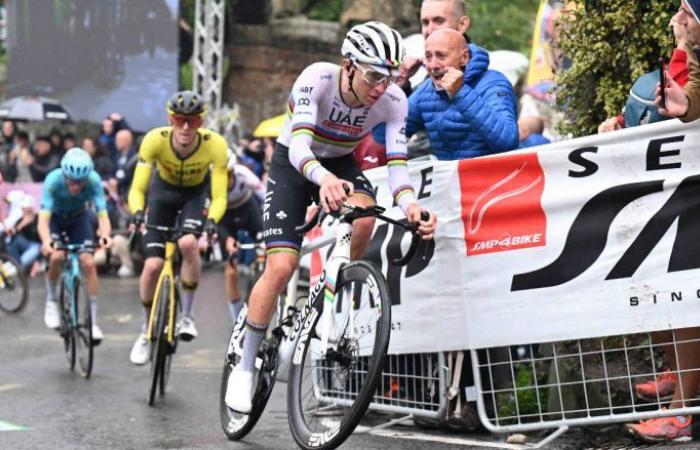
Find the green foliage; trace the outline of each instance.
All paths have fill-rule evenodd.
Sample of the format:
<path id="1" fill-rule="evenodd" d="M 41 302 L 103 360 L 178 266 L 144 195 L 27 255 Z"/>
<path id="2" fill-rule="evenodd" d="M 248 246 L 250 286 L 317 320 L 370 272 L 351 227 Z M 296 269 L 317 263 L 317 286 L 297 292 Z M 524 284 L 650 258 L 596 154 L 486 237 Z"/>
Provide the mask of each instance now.
<path id="1" fill-rule="evenodd" d="M 468 34 L 474 43 L 489 50 L 514 50 L 529 55 L 531 44 L 533 29 L 540 0 L 518 0 L 507 2 L 495 2 L 491 0 L 470 0 L 468 4 L 468 14 L 471 19 L 471 26 Z"/>
<path id="2" fill-rule="evenodd" d="M 191 60 L 179 67 L 179 90 L 191 90 L 193 85 L 193 65 Z"/>
<path id="3" fill-rule="evenodd" d="M 302 13 L 306 15 L 310 19 L 336 22 L 340 19 L 340 15 L 343 9 L 343 0 L 299 0 Z"/>
<path id="4" fill-rule="evenodd" d="M 598 125 L 608 117 L 620 114 L 634 80 L 643 74 L 656 68 L 656 61 L 660 55 L 670 56 L 673 45 L 673 33 L 667 24 L 680 5 L 680 0 L 655 0 L 641 1 L 617 0 L 597 0 L 586 2 L 585 6 L 566 14 L 560 24 L 559 48 L 571 59 L 571 66 L 557 76 L 556 96 L 558 109 L 565 113 L 565 119 L 559 124 L 559 132 L 564 135 L 581 136 L 596 133 Z"/>
<path id="5" fill-rule="evenodd" d="M 506 424 L 520 416 L 539 414 L 546 410 L 549 388 L 542 388 L 536 389 L 533 387 L 543 385 L 546 381 L 546 372 L 541 366 L 538 370 L 541 377 L 536 381 L 533 374 L 533 366 L 528 363 L 519 363 L 514 365 L 515 377 L 515 385 L 513 390 L 506 390 L 496 395 L 496 402 L 499 418 L 505 418 Z"/>

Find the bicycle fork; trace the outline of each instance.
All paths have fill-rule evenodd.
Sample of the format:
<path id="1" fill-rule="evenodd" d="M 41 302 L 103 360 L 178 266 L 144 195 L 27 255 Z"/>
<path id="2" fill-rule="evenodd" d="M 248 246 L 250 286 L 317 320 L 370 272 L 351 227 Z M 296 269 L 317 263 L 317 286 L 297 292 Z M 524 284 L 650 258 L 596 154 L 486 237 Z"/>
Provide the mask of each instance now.
<path id="1" fill-rule="evenodd" d="M 350 249 L 352 233 L 352 223 L 341 222 L 338 226 L 335 247 L 318 281 L 310 292 L 299 320 L 295 323 L 294 330 L 290 339 L 296 344 L 291 362 L 296 365 L 300 364 L 305 350 L 305 338 L 312 330 L 312 326 L 320 312 L 321 314 L 316 329 L 320 339 L 320 356 L 324 357 L 328 350 L 331 332 L 334 319 L 336 284 L 342 266 L 350 261 Z M 322 300 L 320 311 L 313 307 L 315 301 L 320 295 Z"/>

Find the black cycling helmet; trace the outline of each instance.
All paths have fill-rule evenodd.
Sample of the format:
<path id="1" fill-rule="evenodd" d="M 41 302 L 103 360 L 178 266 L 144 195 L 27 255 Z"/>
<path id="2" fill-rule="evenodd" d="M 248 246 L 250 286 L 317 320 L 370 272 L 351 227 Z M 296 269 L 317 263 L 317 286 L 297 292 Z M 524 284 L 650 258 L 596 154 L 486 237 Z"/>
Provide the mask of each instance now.
<path id="1" fill-rule="evenodd" d="M 201 96 L 193 91 L 186 90 L 175 93 L 167 102 L 167 110 L 170 115 L 193 115 L 204 116 L 207 111 L 207 106 Z"/>

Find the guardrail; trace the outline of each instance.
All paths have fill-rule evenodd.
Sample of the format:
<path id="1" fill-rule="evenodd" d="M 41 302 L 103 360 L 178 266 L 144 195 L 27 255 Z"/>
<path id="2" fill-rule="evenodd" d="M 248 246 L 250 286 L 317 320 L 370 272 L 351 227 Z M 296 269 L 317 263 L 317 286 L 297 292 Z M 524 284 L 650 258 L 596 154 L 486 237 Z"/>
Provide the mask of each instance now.
<path id="1" fill-rule="evenodd" d="M 666 338 L 648 333 L 513 347 L 501 347 L 471 352 L 475 387 L 468 389 L 467 398 L 476 401 L 481 422 L 488 430 L 499 433 L 528 431 L 556 428 L 555 436 L 572 426 L 633 422 L 650 418 L 700 413 L 698 386 L 699 367 L 689 367 L 685 359 L 678 356 L 689 351 L 700 351 L 700 339 L 679 339 L 676 331 L 669 331 Z M 657 380 L 667 359 L 681 361 L 681 369 L 672 370 L 679 380 L 676 389 L 682 408 L 666 409 L 671 399 L 664 397 L 667 392 L 641 398 L 635 385 L 653 380 Z M 693 377 L 695 388 L 691 396 L 683 396 L 682 391 L 683 383 L 689 376 Z"/>

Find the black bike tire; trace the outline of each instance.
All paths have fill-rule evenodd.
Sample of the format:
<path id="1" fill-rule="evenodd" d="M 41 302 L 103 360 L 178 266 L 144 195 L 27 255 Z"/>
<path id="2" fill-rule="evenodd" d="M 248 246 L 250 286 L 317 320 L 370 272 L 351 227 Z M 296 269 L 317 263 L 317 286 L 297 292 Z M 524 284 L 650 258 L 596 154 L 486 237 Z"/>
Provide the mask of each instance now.
<path id="1" fill-rule="evenodd" d="M 153 406 L 158 388 L 159 384 L 159 379 L 162 373 L 164 357 L 163 353 L 164 343 L 167 339 L 165 335 L 165 331 L 167 323 L 167 312 L 168 296 L 171 280 L 169 277 L 164 277 L 158 296 L 158 309 L 156 312 L 156 318 L 152 332 L 152 339 L 151 343 L 152 347 L 151 358 L 151 376 L 148 400 L 149 406 Z"/>
<path id="2" fill-rule="evenodd" d="M 390 338 L 391 326 L 391 301 L 386 280 L 380 270 L 373 264 L 367 261 L 356 261 L 341 267 L 335 289 L 340 292 L 349 281 L 361 281 L 373 276 L 378 292 L 382 310 L 377 323 L 374 347 L 365 381 L 351 407 L 352 410 L 339 425 L 337 432 L 331 436 L 324 435 L 320 440 L 318 434 L 311 433 L 303 418 L 301 391 L 304 361 L 310 346 L 309 342 L 315 333 L 312 331 L 299 337 L 298 345 L 304 344 L 301 364 L 297 365 L 291 364 L 287 389 L 287 401 L 288 419 L 293 438 L 300 448 L 322 450 L 337 448 L 350 436 L 366 412 L 380 382 Z M 313 306 L 319 312 L 311 325 L 313 331 L 321 316 L 321 310 L 323 303 L 323 293 L 314 300 Z"/>
<path id="3" fill-rule="evenodd" d="M 232 418 L 229 412 L 230 410 L 225 402 L 225 397 L 229 375 L 235 364 L 231 364 L 227 355 L 224 360 L 220 390 L 220 417 L 222 429 L 229 440 L 237 441 L 242 439 L 254 428 L 264 411 L 273 390 L 276 379 L 277 371 L 277 362 L 273 362 L 274 367 L 269 367 L 268 360 L 263 357 L 266 372 L 269 379 L 266 385 L 261 385 L 262 376 L 258 374 L 258 381 L 252 401 L 252 410 L 243 426 L 234 431 L 230 431 L 228 426 Z M 269 350 L 275 353 L 275 359 L 279 347 L 279 343 L 273 335 L 270 339 L 266 338 L 261 347 L 265 353 L 265 347 L 268 346 Z M 232 329 L 232 336 L 234 332 Z"/>
<path id="4" fill-rule="evenodd" d="M 163 355 L 164 360 L 159 381 L 159 393 L 161 397 L 165 396 L 167 385 L 169 380 L 172 361 L 172 356 L 175 352 L 179 338 L 175 332 L 172 347 L 167 341 L 167 339 L 164 340 L 165 349 Z M 175 299 L 173 323 L 178 324 L 178 314 L 180 301 L 179 300 L 179 292 L 177 288 L 175 288 L 174 293 Z M 166 310 L 166 321 L 169 316 L 166 308 Z"/>
<path id="5" fill-rule="evenodd" d="M 78 362 L 79 371 L 82 377 L 89 378 L 92 371 L 94 353 L 94 349 L 92 343 L 92 318 L 90 312 L 90 307 L 88 297 L 84 302 L 80 302 L 81 282 L 79 277 L 74 277 L 73 281 L 74 291 L 74 303 L 77 316 L 78 326 L 73 329 L 73 339 L 76 350 L 76 358 Z M 81 358 L 81 349 L 84 349 L 86 358 Z"/>
<path id="6" fill-rule="evenodd" d="M 0 263 L 9 262 L 15 267 L 15 275 L 11 277 L 12 283 L 15 279 L 19 281 L 18 286 L 14 286 L 15 290 L 19 286 L 20 299 L 18 305 L 7 306 L 0 300 L 0 309 L 6 313 L 11 314 L 18 314 L 23 311 L 28 303 L 29 295 L 28 282 L 27 277 L 20 263 L 8 254 L 4 253 L 0 253 Z M 8 280 L 4 280 L 4 284 L 8 285 Z"/>
<path id="7" fill-rule="evenodd" d="M 73 371 L 75 366 L 76 357 L 75 344 L 72 328 L 72 324 L 70 308 L 70 302 L 67 302 L 66 295 L 65 278 L 62 278 L 60 288 L 59 300 L 60 325 L 60 329 L 64 342 L 64 351 L 70 370 Z"/>

